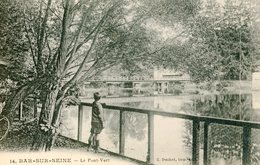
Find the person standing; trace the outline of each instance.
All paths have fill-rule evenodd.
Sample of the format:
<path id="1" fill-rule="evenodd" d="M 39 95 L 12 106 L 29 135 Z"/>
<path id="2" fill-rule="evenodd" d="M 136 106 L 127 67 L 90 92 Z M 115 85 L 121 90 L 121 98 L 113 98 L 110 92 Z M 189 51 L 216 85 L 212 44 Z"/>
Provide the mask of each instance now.
<path id="1" fill-rule="evenodd" d="M 104 128 L 104 117 L 102 104 L 100 102 L 101 96 L 99 92 L 95 92 L 94 95 L 94 101 L 92 105 L 92 112 L 91 125 L 90 136 L 88 140 L 88 150 L 90 149 L 94 149 L 95 152 L 102 152 L 99 147 L 99 141 L 98 136 L 102 131 Z"/>

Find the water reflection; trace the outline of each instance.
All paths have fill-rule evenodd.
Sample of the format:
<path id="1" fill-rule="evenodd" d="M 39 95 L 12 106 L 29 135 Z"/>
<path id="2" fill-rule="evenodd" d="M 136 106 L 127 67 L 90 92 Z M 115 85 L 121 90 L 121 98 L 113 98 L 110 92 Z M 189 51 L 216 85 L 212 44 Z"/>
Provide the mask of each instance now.
<path id="1" fill-rule="evenodd" d="M 198 98 L 193 99 L 193 105 L 195 113 L 199 115 L 217 117 L 221 118 L 225 118 L 241 120 L 251 120 L 252 118 L 252 95 L 239 95 L 234 94 L 230 95 L 215 95 L 206 97 Z"/>
<path id="2" fill-rule="evenodd" d="M 188 113 L 193 113 L 198 115 L 207 116 L 240 120 L 244 120 L 248 121 L 251 120 L 255 121 L 259 121 L 259 116 L 252 106 L 252 95 L 234 95 L 219 95 L 211 96 L 200 98 L 194 98 L 192 103 L 190 107 L 184 106 L 184 110 Z M 242 127 L 229 126 L 217 124 L 211 124 L 209 132 L 210 136 L 209 140 L 211 160 L 213 165 L 216 164 L 240 164 L 242 155 Z M 259 150 L 258 148 L 259 144 L 256 140 L 254 135 L 252 138 L 253 143 L 252 152 L 252 160 L 253 164 L 259 164 Z M 190 137 L 192 132 L 188 132 L 184 137 L 186 145 L 191 143 Z M 187 130 L 191 129 L 192 125 L 188 122 L 186 125 Z M 203 137 L 203 129 L 201 132 L 201 137 Z M 201 144 L 202 148 L 204 146 Z"/>
<path id="3" fill-rule="evenodd" d="M 124 114 L 125 124 L 124 122 L 125 136 L 125 154 L 127 155 L 141 160 L 145 160 L 146 156 L 146 153 L 145 148 L 147 148 L 147 116 L 143 114 L 136 113 L 130 112 L 125 112 Z M 108 110 L 107 110 L 105 114 L 106 121 L 105 132 L 106 136 L 108 136 L 110 140 L 106 140 L 107 145 L 105 143 L 104 147 L 110 150 L 109 146 L 111 146 L 111 142 L 113 144 L 113 148 L 118 152 L 119 144 L 119 113 L 117 112 L 112 112 Z M 140 149 L 137 155 L 136 153 L 136 149 Z M 104 139 L 104 134 L 103 137 Z"/>
<path id="4" fill-rule="evenodd" d="M 149 99 L 138 98 L 130 102 L 127 97 L 125 101 L 115 102 L 109 100 L 103 100 L 104 102 L 108 101 L 111 104 L 149 109 L 156 109 L 162 111 L 167 111 L 216 117 L 250 121 L 260 121 L 260 115 L 253 105 L 255 100 L 259 102 L 252 94 L 242 95 L 229 94 L 231 95 L 188 96 L 167 96 L 149 97 Z M 154 120 L 155 124 L 154 136 L 155 140 L 154 149 L 155 147 L 155 164 L 190 164 L 191 154 L 192 130 L 192 122 L 185 120 L 166 117 L 155 116 Z M 222 164 L 236 165 L 241 163 L 242 149 L 242 132 L 241 128 L 215 124 L 210 125 L 210 133 L 211 159 L 213 165 Z M 142 160 L 146 160 L 147 150 L 147 134 L 148 130 L 147 125 L 147 116 L 143 114 L 126 112 L 125 115 L 126 122 L 125 123 L 125 137 L 126 141 L 125 146 L 125 155 Z M 105 110 L 105 114 L 106 122 L 104 131 L 101 137 L 102 147 L 118 153 L 119 145 L 119 111 Z M 77 109 L 69 111 L 65 111 L 63 121 L 70 133 L 63 131 L 76 139 L 77 129 Z M 260 142 L 258 139 L 260 131 L 254 130 L 252 133 L 253 148 L 252 146 L 253 160 L 255 164 L 259 164 L 259 146 Z M 89 135 L 90 123 L 90 108 L 84 107 L 87 111 L 84 111 L 83 136 L 83 141 L 86 142 Z M 175 159 L 177 162 L 162 162 L 163 159 Z M 201 143 L 201 155 L 202 157 L 203 146 Z M 201 129 L 201 137 L 204 134 Z"/>

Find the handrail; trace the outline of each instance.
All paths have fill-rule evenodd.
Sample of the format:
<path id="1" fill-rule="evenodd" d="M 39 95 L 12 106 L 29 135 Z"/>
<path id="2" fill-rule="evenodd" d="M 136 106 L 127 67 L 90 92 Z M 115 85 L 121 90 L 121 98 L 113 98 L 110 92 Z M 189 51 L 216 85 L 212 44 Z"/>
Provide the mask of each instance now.
<path id="1" fill-rule="evenodd" d="M 210 165 L 209 139 L 208 138 L 209 129 L 209 125 L 213 123 L 217 124 L 221 124 L 234 126 L 238 126 L 243 128 L 243 146 L 242 165 L 251 165 L 251 149 L 252 143 L 251 136 L 252 128 L 260 129 L 260 122 L 245 121 L 212 117 L 178 113 L 153 110 L 136 108 L 110 105 L 102 104 L 104 109 L 116 110 L 120 112 L 120 126 L 119 135 L 120 139 L 119 143 L 119 154 L 124 155 L 125 140 L 124 131 L 125 133 L 124 126 L 125 121 L 124 112 L 134 112 L 139 113 L 146 114 L 148 118 L 148 144 L 147 163 L 153 164 L 154 156 L 154 115 L 191 120 L 193 124 L 192 135 L 192 165 L 199 165 L 199 160 L 200 138 L 200 122 L 204 122 L 204 129 L 203 134 L 204 138 L 203 145 L 204 143 L 203 161 L 204 165 Z M 83 106 L 92 106 L 93 103 L 81 102 L 79 106 L 78 127 L 78 140 L 80 140 L 82 135 L 82 120 Z"/>
<path id="2" fill-rule="evenodd" d="M 135 108 L 130 107 L 118 106 L 102 104 L 103 106 L 103 108 L 114 110 L 124 111 L 142 113 L 147 114 L 151 114 L 169 117 L 173 117 L 178 118 L 192 120 L 198 120 L 202 122 L 214 123 L 219 124 L 231 125 L 235 126 L 239 126 L 243 127 L 246 126 L 250 126 L 251 128 L 255 128 L 260 129 L 260 122 L 245 121 L 230 119 L 220 118 L 214 117 L 202 116 L 187 114 L 178 113 L 174 112 L 170 112 L 154 110 L 145 109 Z M 82 102 L 81 101 L 81 105 L 86 106 L 92 106 L 92 103 Z"/>

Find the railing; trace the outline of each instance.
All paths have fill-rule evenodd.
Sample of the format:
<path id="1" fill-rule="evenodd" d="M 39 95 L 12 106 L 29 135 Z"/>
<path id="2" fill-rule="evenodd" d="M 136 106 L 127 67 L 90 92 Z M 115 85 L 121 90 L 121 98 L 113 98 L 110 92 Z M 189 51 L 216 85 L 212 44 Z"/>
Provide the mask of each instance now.
<path id="1" fill-rule="evenodd" d="M 138 81 L 149 80 L 153 80 L 153 77 L 151 76 L 107 76 L 105 77 L 95 77 L 89 80 L 90 81 Z"/>
<path id="2" fill-rule="evenodd" d="M 243 128 L 243 140 L 242 165 L 251 165 L 251 147 L 252 143 L 251 138 L 251 131 L 254 127 L 254 129 L 260 129 L 260 123 L 255 122 L 243 121 L 210 117 L 183 114 L 168 112 L 164 112 L 152 110 L 147 110 L 143 109 L 126 107 L 107 105 L 103 104 L 103 108 L 119 111 L 120 115 L 119 139 L 119 154 L 124 156 L 125 148 L 125 123 L 124 112 L 134 112 L 139 113 L 146 114 L 148 118 L 148 146 L 147 150 L 148 150 L 147 156 L 146 163 L 153 164 L 154 158 L 154 115 L 176 118 L 184 119 L 192 121 L 193 125 L 192 132 L 192 165 L 199 165 L 199 159 L 200 131 L 200 127 L 201 123 L 204 123 L 204 135 L 203 133 L 204 138 L 203 145 L 204 143 L 203 160 L 204 165 L 211 165 L 210 159 L 209 144 L 209 128 L 210 124 L 220 124 L 233 126 L 237 126 Z M 83 106 L 92 106 L 92 103 L 82 103 L 79 105 L 78 120 L 78 134 L 77 136 L 79 141 L 82 140 L 82 133 L 83 111 Z"/>
<path id="3" fill-rule="evenodd" d="M 90 82 L 100 82 L 98 81 L 107 82 L 125 82 L 131 82 L 135 81 L 133 82 L 154 81 L 159 81 L 157 82 L 164 81 L 190 81 L 190 78 L 188 77 L 182 76 L 176 75 L 178 76 L 168 77 L 160 77 L 160 79 L 155 78 L 152 76 L 129 76 L 131 77 L 125 76 L 117 76 L 99 77 L 95 77 L 87 81 Z"/>

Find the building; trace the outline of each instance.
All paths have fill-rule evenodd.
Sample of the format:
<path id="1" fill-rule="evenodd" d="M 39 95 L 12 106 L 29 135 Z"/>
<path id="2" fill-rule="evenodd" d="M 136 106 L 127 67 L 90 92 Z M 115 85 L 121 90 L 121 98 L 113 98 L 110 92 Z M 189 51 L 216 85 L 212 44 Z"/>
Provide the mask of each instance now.
<path id="1" fill-rule="evenodd" d="M 170 88 L 174 88 L 173 86 L 173 82 L 188 81 L 190 80 L 190 76 L 187 74 L 176 71 L 173 69 L 164 68 L 160 67 L 156 67 L 153 72 L 154 88 L 155 94 L 166 93 L 172 93 L 170 90 Z"/>
<path id="2" fill-rule="evenodd" d="M 91 97 L 93 92 L 99 91 L 105 96 L 125 96 L 144 95 L 148 96 L 149 95 L 153 95 L 170 93 L 174 93 L 174 89 L 179 82 L 184 81 L 189 81 L 190 79 L 189 75 L 176 71 L 172 69 L 167 69 L 160 67 L 156 67 L 153 69 L 147 69 L 139 73 L 131 74 L 126 71 L 124 71 L 117 66 L 110 69 L 95 77 L 90 80 L 86 81 L 83 86 L 81 92 L 81 96 Z"/>

